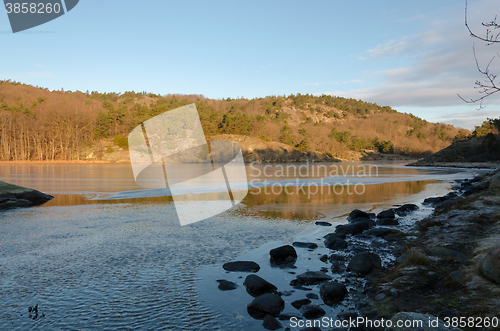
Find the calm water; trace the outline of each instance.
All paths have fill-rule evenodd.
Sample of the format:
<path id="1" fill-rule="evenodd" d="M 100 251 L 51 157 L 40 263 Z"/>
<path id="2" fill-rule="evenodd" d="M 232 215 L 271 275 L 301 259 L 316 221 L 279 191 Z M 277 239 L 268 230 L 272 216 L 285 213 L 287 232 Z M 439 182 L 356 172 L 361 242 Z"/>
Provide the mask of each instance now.
<path id="1" fill-rule="evenodd" d="M 0 180 L 37 189 L 55 195 L 56 199 L 40 207 L 7 211 L 0 213 L 0 330 L 96 330 L 129 329 L 160 330 L 263 330 L 259 322 L 250 318 L 244 308 L 252 299 L 240 288 L 234 293 L 218 291 L 215 279 L 224 277 L 242 283 L 241 274 L 225 274 L 221 267 L 223 263 L 240 258 L 256 260 L 263 268 L 259 274 L 278 284 L 289 282 L 284 274 L 274 281 L 268 261 L 268 250 L 282 244 L 315 238 L 326 229 L 314 226 L 314 221 L 321 219 L 333 222 L 345 222 L 345 215 L 355 208 L 378 211 L 397 203 L 420 202 L 427 196 L 446 193 L 453 180 L 472 176 L 476 171 L 452 169 L 416 169 L 405 167 L 401 162 L 359 163 L 310 164 L 300 173 L 285 165 L 264 166 L 248 165 L 247 172 L 253 187 L 242 204 L 224 213 L 201 222 L 181 227 L 178 222 L 172 198 L 153 190 L 144 190 L 135 184 L 129 164 L 0 164 Z M 29 318 L 28 307 L 37 304 L 40 317 L 35 320 Z M 347 187 L 332 184 L 348 184 L 364 188 L 363 194 L 353 194 Z M 276 189 L 276 183 L 291 183 L 289 193 Z M 298 261 L 299 269 L 310 267 L 306 254 L 303 262 Z M 377 173 L 361 174 L 370 165 L 377 167 Z M 299 187 L 305 183 L 312 187 Z"/>

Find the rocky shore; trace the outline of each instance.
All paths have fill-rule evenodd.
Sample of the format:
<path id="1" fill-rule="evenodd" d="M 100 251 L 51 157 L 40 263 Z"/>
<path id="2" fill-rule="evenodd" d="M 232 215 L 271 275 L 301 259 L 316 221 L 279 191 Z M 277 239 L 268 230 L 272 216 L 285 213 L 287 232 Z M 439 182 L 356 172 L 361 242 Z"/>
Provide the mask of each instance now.
<path id="1" fill-rule="evenodd" d="M 13 208 L 26 207 L 35 206 L 43 204 L 49 201 L 54 198 L 54 197 L 32 189 L 26 188 L 19 186 L 0 181 L 0 211 Z"/>
<path id="2" fill-rule="evenodd" d="M 275 286 L 279 278 L 267 275 L 266 279 L 258 275 L 261 266 L 251 261 L 233 261 L 223 265 L 226 272 L 242 274 L 243 283 L 221 279 L 217 280 L 219 289 L 225 292 L 229 301 L 231 297 L 230 291 L 244 285 L 248 295 L 247 313 L 252 317 L 262 321 L 263 330 L 308 330 L 491 330 L 500 328 L 498 297 L 500 293 L 500 202 L 500 171 L 496 170 L 457 183 L 446 196 L 426 198 L 420 206 L 434 206 L 434 213 L 416 222 L 412 216 L 420 207 L 414 204 L 399 205 L 376 214 L 354 209 L 347 218 L 347 224 L 340 225 L 315 242 L 295 242 L 269 250 L 269 263 L 278 270 L 286 270 L 295 278 L 287 285 Z M 330 252 L 317 257 L 325 265 L 317 270 L 299 271 L 296 261 L 301 254 L 312 252 L 322 246 Z M 328 222 L 316 222 L 316 226 L 329 228 L 333 225 Z M 333 307 L 336 316 L 331 316 L 325 311 Z"/>

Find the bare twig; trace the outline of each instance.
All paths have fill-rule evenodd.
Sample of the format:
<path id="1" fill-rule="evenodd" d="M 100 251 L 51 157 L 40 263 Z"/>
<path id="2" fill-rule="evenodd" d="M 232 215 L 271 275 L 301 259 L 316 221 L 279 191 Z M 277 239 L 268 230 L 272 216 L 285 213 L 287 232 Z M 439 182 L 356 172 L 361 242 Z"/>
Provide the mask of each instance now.
<path id="1" fill-rule="evenodd" d="M 467 11 L 468 13 L 468 5 L 467 0 L 466 0 L 465 9 L 465 25 L 467 28 L 471 36 L 485 42 L 489 45 L 496 43 L 500 43 L 500 33 L 493 33 L 493 32 L 490 28 L 496 29 L 500 28 L 500 25 L 495 21 L 497 21 L 497 17 L 495 16 L 494 20 L 493 20 L 488 23 L 482 23 L 483 26 L 487 28 L 485 37 L 482 37 L 474 33 L 471 29 L 468 24 Z"/>

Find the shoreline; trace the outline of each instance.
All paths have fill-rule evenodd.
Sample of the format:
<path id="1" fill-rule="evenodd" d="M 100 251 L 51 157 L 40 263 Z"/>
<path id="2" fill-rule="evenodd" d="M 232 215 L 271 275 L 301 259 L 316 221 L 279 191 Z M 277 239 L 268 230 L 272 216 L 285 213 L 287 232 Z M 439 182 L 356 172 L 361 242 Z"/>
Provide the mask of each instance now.
<path id="1" fill-rule="evenodd" d="M 327 227 L 335 232 L 322 238 L 309 237 L 306 243 L 287 243 L 296 250 L 299 257 L 305 253 L 299 245 L 310 245 L 308 251 L 315 251 L 314 244 L 319 244 L 318 250 L 322 247 L 320 241 L 332 246 L 328 255 L 321 256 L 327 265 L 319 270 L 332 278 L 312 283 L 304 282 L 300 275 L 290 283 L 291 289 L 280 286 L 272 292 L 280 296 L 285 302 L 285 310 L 273 316 L 266 316 L 262 324 L 265 329 L 273 329 L 272 325 L 292 326 L 290 318 L 294 316 L 300 321 L 319 320 L 323 317 L 334 318 L 321 312 L 321 307 L 332 306 L 339 321 L 357 317 L 373 320 L 388 320 L 428 318 L 439 318 L 441 327 L 445 317 L 485 317 L 498 316 L 500 311 L 488 311 L 488 307 L 494 307 L 488 293 L 500 294 L 500 287 L 477 272 L 478 266 L 494 242 L 500 242 L 500 235 L 491 235 L 491 228 L 483 229 L 482 235 L 471 236 L 470 226 L 462 226 L 447 220 L 470 209 L 476 200 L 486 196 L 496 201 L 497 192 L 490 188 L 490 180 L 498 171 L 480 175 L 472 179 L 458 181 L 459 186 L 452 188 L 457 194 L 449 194 L 444 198 L 433 198 L 425 200 L 432 209 L 427 216 L 423 215 L 409 226 L 389 226 L 379 225 L 339 239 L 345 241 L 347 245 L 339 248 L 327 241 L 338 234 L 334 227 Z M 382 265 L 374 267 L 365 274 L 356 274 L 351 265 L 352 261 L 361 253 L 372 253 L 382 257 Z M 339 282 L 347 288 L 349 294 L 333 303 L 327 303 L 321 292 L 325 284 Z M 305 294 L 316 293 L 319 287 L 320 301 L 303 298 L 301 309 L 293 309 L 298 303 L 287 298 L 291 292 Z M 486 205 L 481 207 L 482 213 L 500 224 L 500 213 L 495 219 L 497 209 L 487 209 L 494 202 L 487 200 Z M 468 306 L 462 309 L 468 294 L 477 310 Z M 440 290 L 431 286 L 433 282 L 446 284 Z M 491 237 L 487 244 L 479 243 L 487 234 Z M 379 223 L 379 215 L 370 215 L 370 220 Z M 277 283 L 279 278 L 268 277 L 264 281 Z M 308 315 L 308 308 L 315 309 L 319 315 Z M 383 328 L 371 328 L 364 325 L 361 330 L 384 330 Z M 290 274 L 295 274 L 295 264 L 289 264 Z M 411 212 L 402 217 L 395 216 L 398 221 L 412 216 Z M 387 262 L 387 247 L 394 258 Z M 315 324 L 302 324 L 298 330 Z M 447 241 L 439 241 L 444 232 Z M 459 243 L 468 235 L 468 243 Z M 455 328 L 443 328 L 439 330 L 463 330 Z M 468 287 L 473 287 L 476 291 L 472 295 Z M 403 330 L 396 327 L 385 330 Z M 329 330 L 329 328 L 319 328 L 313 330 Z M 472 217 L 475 212 L 470 212 L 468 216 Z M 299 271 L 305 265 L 298 265 Z M 394 211 L 402 206 L 394 206 Z M 457 293 L 450 291 L 449 285 Z M 252 306 L 250 297 L 248 307 Z M 499 226 L 494 227 L 500 233 Z M 437 226 L 433 231 L 427 230 Z M 482 286 L 488 291 L 481 290 Z"/>

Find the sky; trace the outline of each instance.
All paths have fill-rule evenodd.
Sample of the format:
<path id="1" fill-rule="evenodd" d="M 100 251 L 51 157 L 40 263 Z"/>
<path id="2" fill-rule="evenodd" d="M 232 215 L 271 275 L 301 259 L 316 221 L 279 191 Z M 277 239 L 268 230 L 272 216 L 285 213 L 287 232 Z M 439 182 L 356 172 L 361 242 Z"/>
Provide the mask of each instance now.
<path id="1" fill-rule="evenodd" d="M 241 1 L 95 0 L 81 0 L 73 10 L 54 20 L 23 32 L 12 33 L 6 11 L 0 14 L 0 79 L 9 79 L 54 90 L 114 92 L 143 91 L 158 94 L 201 94 L 209 98 L 248 98 L 305 93 L 317 95 L 328 94 L 359 99 L 413 114 L 432 122 L 444 122 L 471 130 L 487 118 L 500 117 L 500 95 L 487 98 L 479 110 L 479 104 L 466 104 L 456 94 L 468 99 L 481 97 L 473 83 L 484 78 L 477 70 L 473 50 L 474 45 L 479 64 L 483 67 L 500 51 L 500 44 L 487 46 L 471 38 L 464 24 L 465 1 L 453 0 L 322 1 L 266 0 Z M 500 0 L 469 0 L 468 13 L 470 27 L 479 34 L 485 34 L 481 23 L 493 20 L 500 11 Z M 500 73 L 500 57 L 492 62 L 490 69 Z"/>

